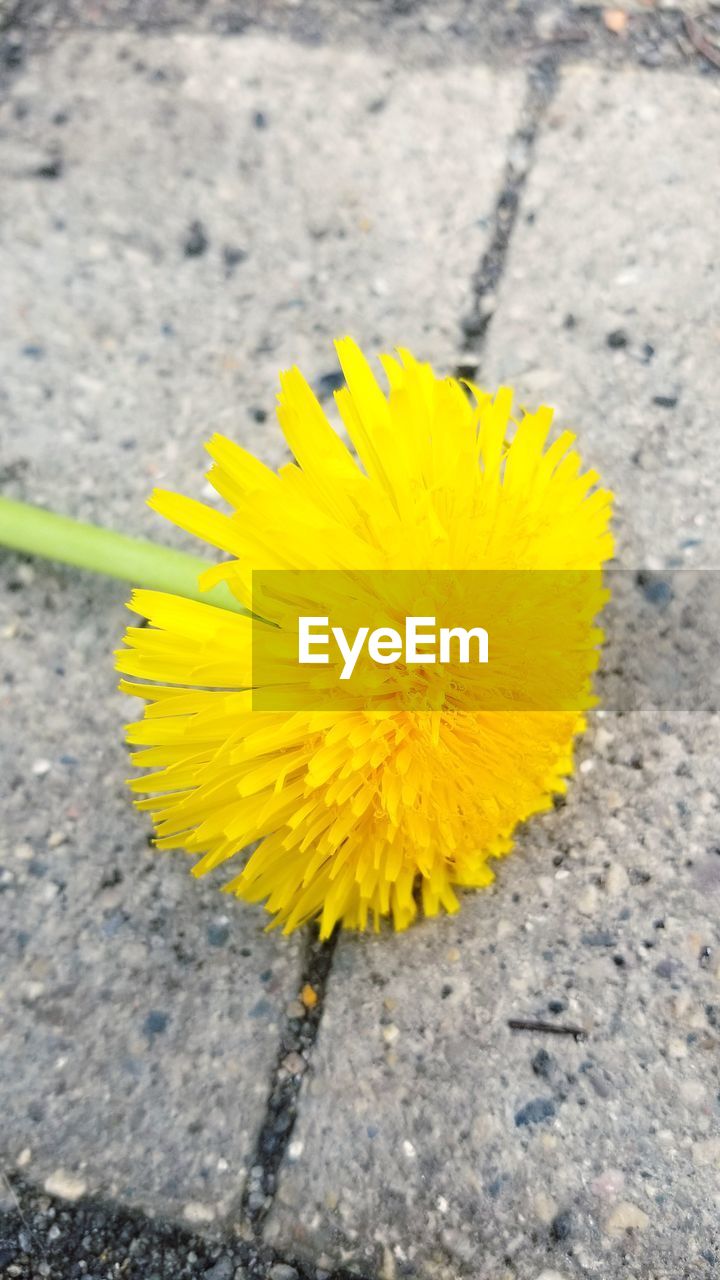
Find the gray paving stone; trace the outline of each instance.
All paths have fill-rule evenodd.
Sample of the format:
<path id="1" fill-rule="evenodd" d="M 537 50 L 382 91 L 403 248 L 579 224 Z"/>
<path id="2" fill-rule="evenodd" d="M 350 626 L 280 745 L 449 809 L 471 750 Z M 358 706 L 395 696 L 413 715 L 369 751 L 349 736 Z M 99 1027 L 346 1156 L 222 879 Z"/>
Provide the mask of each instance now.
<path id="1" fill-rule="evenodd" d="M 314 1060 L 268 1230 L 273 1243 L 387 1275 L 534 1280 L 542 1274 L 622 1280 L 690 1276 L 717 1258 L 718 1138 L 718 788 L 719 721 L 697 664 L 685 698 L 648 698 L 647 675 L 665 641 L 668 663 L 679 668 L 689 645 L 717 637 L 716 578 L 696 580 L 676 573 L 666 611 L 629 573 L 617 577 L 601 688 L 606 702 L 584 744 L 566 806 L 527 825 L 492 891 L 466 897 L 459 917 L 420 925 L 404 936 L 340 940 Z M 715 85 L 586 71 L 568 72 L 546 126 L 524 198 L 483 362 L 486 380 L 513 379 L 526 399 L 558 404 L 562 422 L 580 424 L 583 453 L 618 490 L 621 551 L 625 564 L 712 564 L 717 552 L 717 318 L 714 218 L 720 178 L 711 157 L 718 99 Z M 509 1019 L 543 1020 L 585 1028 L 586 1040 L 509 1028 Z M 607 334 L 625 330 L 628 344 L 608 346 Z M 654 396 L 678 397 L 674 409 L 653 403 Z"/>
<path id="2" fill-rule="evenodd" d="M 63 1196 L 98 1190 L 124 1201 L 182 1214 L 187 1203 L 201 1204 L 204 1220 L 224 1214 L 238 1200 L 267 1095 L 284 1007 L 298 988 L 299 950 L 266 935 L 257 914 L 219 895 L 220 879 L 196 884 L 180 862 L 150 853 L 145 822 L 132 809 L 123 779 L 130 773 L 120 728 L 131 716 L 131 704 L 116 693 L 111 654 L 123 625 L 122 589 L 41 566 L 27 583 L 27 567 L 4 560 L 0 663 L 3 678 L 0 747 L 3 780 L 2 879 L 2 1038 L 0 1080 L 3 1161 Z"/>
<path id="3" fill-rule="evenodd" d="M 298 360 L 313 379 L 335 369 L 330 338 L 349 329 L 372 348 L 404 342 L 448 365 L 471 271 L 483 247 L 522 88 L 518 80 L 479 71 L 398 76 L 371 56 L 314 51 L 264 40 L 146 39 L 95 34 L 68 38 L 18 77 L 0 115 L 3 305 L 0 350 L 4 491 L 128 530 L 183 542 L 143 508 L 153 483 L 200 492 L 204 438 L 219 427 L 275 463 L 284 455 L 272 416 L 278 367 Z M 2 777 L 9 782 L 2 823 L 2 1160 L 68 1197 L 98 1189 L 121 1200 L 181 1215 L 197 1226 L 235 1210 L 258 1129 L 278 1046 L 278 1019 L 298 988 L 298 944 L 263 934 L 263 913 L 218 896 L 216 883 L 192 883 L 181 859 L 152 856 L 123 782 L 129 771 L 121 737 L 133 706 L 116 694 L 111 655 L 124 627 L 124 588 L 5 556 L 0 628 Z M 482 170 L 468 168 L 469 142 L 483 150 Z"/>
<path id="4" fill-rule="evenodd" d="M 499 312 L 482 363 L 488 381 L 509 380 L 526 400 L 555 404 L 558 420 L 579 430 L 582 449 L 616 491 L 620 556 L 623 565 L 713 566 L 720 557 L 719 485 L 716 435 L 719 283 L 715 251 L 714 209 L 720 193 L 714 134 L 720 115 L 720 92 L 715 82 L 624 72 L 611 76 L 583 69 L 566 73 L 564 90 L 550 110 L 541 156 L 527 191 L 499 297 Z"/>
<path id="5" fill-rule="evenodd" d="M 3 160 L 5 249 L 13 264 L 6 283 L 3 414 L 10 432 L 10 462 L 31 465 L 34 498 L 74 503 L 75 511 L 100 519 L 107 510 L 107 486 L 126 500 L 156 483 L 195 484 L 203 462 L 202 441 L 213 428 L 229 431 L 277 462 L 283 454 L 273 415 L 278 368 L 297 361 L 312 379 L 337 370 L 330 339 L 349 330 L 374 350 L 403 343 L 449 367 L 456 353 L 457 327 L 473 268 L 485 245 L 508 134 L 522 90 L 519 77 L 495 77 L 483 69 L 400 75 L 369 55 L 306 50 L 277 40 L 98 36 L 68 39 L 20 79 L 4 110 Z M 483 149 L 482 169 L 470 180 L 467 152 L 471 143 Z M 132 527 L 158 527 L 133 504 Z M 50 428 L 62 446 L 57 457 L 46 450 Z M 272 419 L 264 429 L 255 421 L 258 412 Z M 74 449 L 84 449 L 80 475 Z"/>

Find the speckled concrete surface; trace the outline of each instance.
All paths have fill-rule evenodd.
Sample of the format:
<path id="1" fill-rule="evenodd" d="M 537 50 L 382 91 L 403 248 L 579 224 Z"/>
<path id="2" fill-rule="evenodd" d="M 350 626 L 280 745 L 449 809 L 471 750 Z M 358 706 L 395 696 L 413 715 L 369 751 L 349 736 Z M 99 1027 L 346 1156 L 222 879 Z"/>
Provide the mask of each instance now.
<path id="1" fill-rule="evenodd" d="M 123 588 L 2 556 L 0 671 L 2 1005 L 0 1271 L 15 1280 L 325 1280 L 345 1265 L 370 1277 L 496 1280 L 710 1280 L 720 1269 L 720 1044 L 717 579 L 690 575 L 718 561 L 717 364 L 720 304 L 716 251 L 718 82 L 709 60 L 695 55 L 680 11 L 634 4 L 628 26 L 614 32 L 598 6 L 368 0 L 351 5 L 161 0 L 30 0 L 0 7 L 0 213 L 4 305 L 0 323 L 0 479 L 5 493 L 188 546 L 142 506 L 155 482 L 202 494 L 203 437 L 223 429 L 273 463 L 284 456 L 271 416 L 278 366 L 297 359 L 326 396 L 336 373 L 328 338 L 349 328 L 371 347 L 407 342 L 442 367 L 479 362 L 484 380 L 512 379 L 529 401 L 552 400 L 617 491 L 621 560 L 660 576 L 616 575 L 602 694 L 566 806 L 528 826 L 492 892 L 466 898 L 460 918 L 420 925 L 404 938 L 341 939 L 317 1015 L 319 1041 L 296 1035 L 303 946 L 263 935 L 263 916 L 191 881 L 181 860 L 153 856 L 126 792 L 121 726 L 132 710 L 115 692 L 110 653 L 123 626 Z M 549 1022 L 566 1033 L 510 1029 L 509 1019 Z M 249 1239 L 255 1187 L 271 1189 Z M 719 15 L 710 6 L 701 29 L 715 39 Z M 568 64 L 547 110 L 556 59 Z"/>
<path id="2" fill-rule="evenodd" d="M 373 349 L 402 341 L 448 366 L 458 351 L 457 317 L 467 302 L 472 267 L 486 246 L 507 145 L 522 99 L 522 78 L 475 69 L 470 80 L 456 71 L 399 76 L 375 57 L 308 50 L 276 41 L 94 34 L 68 37 L 25 66 L 11 82 L 0 113 L 3 292 L 0 405 L 3 491 L 85 518 L 183 543 L 143 507 L 155 482 L 202 494 L 203 440 L 214 428 L 226 431 L 272 463 L 284 457 L 272 414 L 278 368 L 297 359 L 324 394 L 336 371 L 330 337 L 350 329 Z M 2 676 L 3 888 L 2 1061 L 0 1093 L 3 1163 L 68 1203 L 94 1192 L 205 1228 L 235 1222 L 281 1044 L 281 1025 L 299 985 L 299 944 L 263 935 L 263 913 L 218 896 L 216 884 L 191 882 L 182 858 L 150 854 L 146 821 L 131 808 L 121 728 L 137 709 L 116 694 L 111 654 L 125 625 L 124 588 L 4 555 L 0 659 Z M 467 168 L 470 136 L 483 164 Z"/>
<path id="3" fill-rule="evenodd" d="M 238 1203 L 264 1109 L 286 1003 L 296 995 L 299 979 L 298 947 L 265 935 L 259 915 L 218 894 L 220 881 L 195 884 L 183 864 L 150 852 L 143 817 L 133 811 L 123 780 L 130 772 L 120 732 L 132 706 L 115 693 L 111 653 L 123 626 L 122 587 L 87 580 L 41 565 L 37 569 L 4 560 L 1 644 L 3 817 L 2 846 L 2 1037 L 0 1087 L 3 1162 L 69 1199 L 98 1190 L 124 1203 L 137 1204 L 208 1224 Z"/>
<path id="4" fill-rule="evenodd" d="M 548 112 L 539 158 L 528 185 L 497 302 L 498 310 L 482 360 L 483 375 L 491 381 L 511 379 L 524 399 L 552 403 L 565 424 L 580 428 L 582 449 L 615 491 L 620 563 L 626 566 L 716 566 L 720 557 L 720 494 L 715 433 L 718 403 L 716 370 L 720 348 L 720 287 L 714 233 L 720 186 L 714 127 L 720 120 L 720 85 L 671 76 L 659 85 L 637 71 L 610 75 L 579 69 L 566 72 L 563 88 Z"/>
<path id="5" fill-rule="evenodd" d="M 704 612 L 684 594 L 692 580 L 679 566 L 717 564 L 717 367 L 720 290 L 712 231 L 719 194 L 712 133 L 697 122 L 718 120 L 718 86 L 666 81 L 663 98 L 647 77 L 569 71 L 548 113 L 512 242 L 481 366 L 485 380 L 511 379 L 527 401 L 550 400 L 564 422 L 580 425 L 583 452 L 618 491 L 620 562 L 675 569 L 667 598 L 631 573 L 616 576 L 601 687 L 606 701 L 580 751 L 579 773 L 564 808 L 527 826 L 492 892 L 466 898 L 459 918 L 421 926 L 402 939 L 340 940 L 314 1061 L 267 1233 L 273 1243 L 314 1257 L 322 1247 L 332 1259 L 382 1274 L 524 1280 L 546 1277 L 664 1280 L 715 1274 L 720 1259 L 717 1214 L 720 1198 L 718 840 L 720 813 L 716 771 L 720 724 L 707 679 L 717 656 L 717 575 L 692 588 L 715 603 Z M 690 666 L 683 696 L 650 697 L 648 675 L 663 646 L 671 668 L 682 666 L 696 641 L 705 658 Z M 582 1027 L 586 1038 L 509 1029 L 512 1017 Z"/>
<path id="6" fill-rule="evenodd" d="M 350 330 L 373 350 L 404 343 L 443 367 L 452 366 L 458 343 L 457 317 L 468 301 L 471 270 L 485 247 L 506 146 L 522 100 L 522 78 L 453 70 L 400 76 L 369 54 L 339 55 L 259 38 L 236 41 L 181 35 L 164 39 L 114 35 L 68 38 L 26 69 L 2 107 L 3 223 L 7 260 L 1 372 L 8 466 L 32 468 L 22 494 L 100 520 L 111 493 L 133 528 L 158 529 L 136 498 L 154 485 L 199 486 L 205 436 L 223 429 L 276 463 L 284 456 L 273 413 L 278 369 L 297 362 L 313 381 L 337 373 L 331 339 Z M 468 168 L 468 138 L 483 156 L 473 173 Z"/>

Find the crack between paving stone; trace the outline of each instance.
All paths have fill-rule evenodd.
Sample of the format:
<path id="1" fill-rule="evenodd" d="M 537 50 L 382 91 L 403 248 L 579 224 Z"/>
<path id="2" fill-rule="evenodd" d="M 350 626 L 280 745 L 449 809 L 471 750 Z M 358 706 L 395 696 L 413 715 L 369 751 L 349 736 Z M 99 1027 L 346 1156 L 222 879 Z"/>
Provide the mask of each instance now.
<path id="1" fill-rule="evenodd" d="M 649 72 L 685 67 L 718 76 L 714 55 L 709 59 L 688 36 L 684 23 L 687 13 L 682 4 L 667 9 L 628 13 L 628 27 L 619 34 L 609 29 L 605 20 L 606 4 L 589 4 L 571 9 L 557 9 L 555 26 L 544 32 L 540 24 L 545 12 L 553 14 L 552 8 L 521 8 L 519 17 L 475 50 L 469 61 L 499 69 L 529 64 L 540 57 L 560 67 L 592 63 L 615 73 L 629 65 Z M 361 26 L 349 33 L 341 26 L 326 31 L 324 21 L 303 21 L 294 5 L 275 11 L 272 21 L 260 10 L 222 10 L 208 27 L 190 17 L 149 17 L 126 10 L 121 21 L 90 21 L 56 8 L 55 19 L 43 20 L 43 0 L 14 0 L 5 14 L 0 13 L 0 31 L 34 40 L 33 53 L 55 36 L 107 34 L 166 36 L 180 32 L 213 35 L 223 39 L 256 35 L 285 38 L 303 46 L 342 44 L 367 42 L 376 50 L 378 39 L 389 38 L 387 55 L 391 60 L 397 52 L 393 41 L 403 38 L 404 30 L 385 15 L 369 23 L 363 39 Z M 445 64 L 467 63 L 472 45 L 463 27 L 449 27 L 445 43 Z M 437 67 L 437 37 L 420 26 L 416 65 Z M 411 28 L 413 39 L 419 33 Z"/>
<path id="2" fill-rule="evenodd" d="M 297 999 L 288 1006 L 280 1034 L 280 1042 L 266 1106 L 238 1213 L 224 1215 L 225 1226 L 199 1234 L 184 1226 L 97 1196 L 84 1196 L 72 1204 L 58 1199 L 13 1173 L 5 1180 L 16 1207 L 0 1215 L 0 1263 L 12 1253 L 19 1280 L 34 1280 L 38 1260 L 46 1263 L 49 1280 L 66 1280 L 66 1265 L 87 1257 L 87 1240 L 95 1236 L 106 1267 L 109 1261 L 125 1266 L 132 1256 L 130 1278 L 143 1275 L 147 1266 L 164 1280 L 181 1280 L 207 1276 L 213 1280 L 231 1280 L 247 1276 L 249 1280 L 266 1280 L 280 1264 L 301 1280 L 370 1280 L 360 1274 L 294 1257 L 263 1242 L 263 1226 L 274 1201 L 279 1171 L 289 1147 L 297 1114 L 301 1087 L 318 1034 L 338 933 L 320 943 L 315 926 L 306 931 Z M 46 1239 L 46 1232 L 54 1226 L 62 1230 Z M 251 1227 L 249 1239 L 242 1229 Z M 157 1269 L 158 1255 L 163 1269 Z"/>
<path id="3" fill-rule="evenodd" d="M 131 1240 L 145 1239 L 148 1248 L 161 1248 L 163 1264 L 169 1251 L 192 1252 L 211 1269 L 219 1257 L 228 1257 L 255 1280 L 266 1277 L 271 1267 L 279 1263 L 292 1267 L 303 1280 L 313 1280 L 318 1265 L 293 1259 L 263 1244 L 263 1227 L 274 1201 L 280 1169 L 287 1154 L 297 1116 L 302 1084 L 318 1034 L 338 935 L 321 944 L 314 929 L 306 934 L 300 988 L 311 986 L 319 999 L 302 1017 L 286 1014 L 267 1102 L 240 1207 L 242 1219 L 253 1227 L 254 1241 L 212 1239 L 192 1233 L 185 1228 L 95 1197 L 84 1197 L 75 1204 L 52 1200 L 40 1189 L 12 1177 L 17 1209 L 0 1215 L 0 1260 L 9 1240 L 29 1228 L 29 1202 L 40 1201 L 53 1207 L 58 1219 L 66 1224 L 71 1240 L 77 1232 L 78 1258 L 85 1252 L 84 1237 L 104 1224 L 113 1234 L 120 1224 L 132 1226 Z M 546 115 L 556 90 L 559 68 L 584 60 L 556 50 L 530 66 L 520 126 L 510 139 L 502 187 L 494 210 L 492 238 L 472 278 L 472 304 L 463 321 L 462 361 L 457 366 L 457 376 L 475 376 L 480 365 L 523 196 Z M 1 17 L 0 31 L 26 26 L 33 9 L 32 0 L 19 0 Z M 52 1265 L 54 1249 L 31 1231 L 45 1261 Z M 600 22 L 603 8 L 589 5 L 577 14 Z M 329 1280 L 348 1280 L 350 1273 L 335 1269 L 323 1272 Z M 683 9 L 664 10 L 665 17 L 682 18 Z M 103 27 L 75 24 L 78 30 L 103 32 Z M 30 1258 L 27 1271 L 19 1270 L 20 1277 L 35 1275 Z M 173 1280 L 186 1274 L 185 1270 L 173 1269 Z M 49 1276 L 64 1276 L 64 1272 L 50 1269 Z M 64 1264 L 71 1256 L 63 1252 L 61 1260 Z M 353 1280 L 363 1280 L 353 1271 Z"/>
<path id="4" fill-rule="evenodd" d="M 557 89 L 558 71 L 555 61 L 544 60 L 530 68 L 520 124 L 510 139 L 503 181 L 493 216 L 491 240 L 471 280 L 472 303 L 461 321 L 462 339 L 462 358 L 456 369 L 456 377 L 476 378 L 488 333 L 497 304 L 497 291 L 503 276 L 522 198 L 533 163 L 538 140 L 547 111 Z"/>
<path id="5" fill-rule="evenodd" d="M 271 1208 L 277 1188 L 278 1174 L 289 1148 L 296 1119 L 303 1080 L 309 1065 L 321 1022 L 327 986 L 338 936 L 337 931 L 325 942 L 319 941 L 316 927 L 312 925 L 306 934 L 300 984 L 300 997 L 289 1005 L 281 1031 L 279 1049 L 265 1109 L 240 1206 L 241 1219 L 250 1224 L 257 1239 L 261 1239 L 264 1223 Z"/>
<path id="6" fill-rule="evenodd" d="M 0 1213 L 0 1264 L 12 1262 L 18 1280 L 36 1280 L 38 1261 L 45 1263 L 47 1280 L 67 1280 L 67 1265 L 87 1259 L 91 1239 L 104 1265 L 129 1266 L 128 1280 L 144 1277 L 148 1270 L 165 1280 L 239 1280 L 273 1280 L 273 1268 L 288 1267 L 287 1280 L 319 1280 L 371 1280 L 359 1273 L 294 1257 L 263 1242 L 263 1227 L 274 1200 L 279 1172 L 289 1147 L 297 1115 L 301 1087 L 319 1031 L 338 933 L 320 943 L 315 925 L 306 931 L 298 997 L 287 1008 L 263 1120 L 251 1160 L 249 1176 L 236 1214 L 231 1208 L 217 1228 L 209 1227 L 201 1234 L 168 1219 L 97 1196 L 85 1195 L 72 1203 L 55 1198 L 17 1174 L 2 1175 L 15 1207 Z"/>

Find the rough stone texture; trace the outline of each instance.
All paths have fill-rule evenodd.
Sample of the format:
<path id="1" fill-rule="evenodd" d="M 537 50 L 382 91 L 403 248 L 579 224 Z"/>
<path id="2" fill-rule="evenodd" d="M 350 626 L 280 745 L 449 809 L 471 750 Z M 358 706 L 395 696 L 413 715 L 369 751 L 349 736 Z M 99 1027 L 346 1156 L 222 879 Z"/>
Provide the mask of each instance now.
<path id="1" fill-rule="evenodd" d="M 17 470 L 32 466 L 32 496 L 102 519 L 110 485 L 117 501 L 134 499 L 131 526 L 156 530 L 157 518 L 142 515 L 135 497 L 156 483 L 199 487 L 203 439 L 214 429 L 228 431 L 276 463 L 284 454 L 273 414 L 278 368 L 297 361 L 312 379 L 337 373 L 330 337 L 351 331 L 373 351 L 403 343 L 451 368 L 472 268 L 483 249 L 522 82 L 486 72 L 399 75 L 368 55 L 307 50 L 259 38 L 237 41 L 187 36 L 164 39 L 114 36 L 68 39 L 21 77 L 3 111 L 3 233 L 13 269 L 6 274 L 2 409 L 9 435 L 8 463 Z M 482 166 L 469 178 L 467 139 L 482 150 Z M 48 431 L 61 447 L 50 454 Z"/>
<path id="2" fill-rule="evenodd" d="M 419 926 L 403 938 L 343 939 L 338 948 L 312 1071 L 306 1078 L 299 1122 L 267 1232 L 274 1244 L 389 1274 L 531 1280 L 543 1273 L 620 1280 L 710 1275 L 718 1257 L 718 1128 L 720 809 L 716 780 L 720 720 L 705 680 L 717 646 L 717 590 L 683 573 L 638 579 L 630 572 L 616 575 L 602 685 L 605 703 L 579 753 L 579 770 L 564 808 L 528 825 L 492 891 L 465 898 L 459 918 Z M 621 559 L 627 566 L 711 565 L 717 557 L 717 321 L 720 284 L 715 259 L 714 213 L 720 194 L 712 127 L 718 108 L 717 86 L 648 78 L 569 72 L 548 118 L 518 220 L 483 361 L 485 381 L 515 381 L 523 399 L 556 403 L 561 421 L 580 423 L 583 453 L 618 490 Z M 508 1028 L 510 1018 L 538 1019 L 585 1029 L 586 1040 Z M 648 688 L 647 672 L 661 656 L 668 670 L 688 671 L 674 696 L 671 681 Z"/>
<path id="3" fill-rule="evenodd" d="M 269 41 L 93 35 L 68 38 L 17 75 L 0 116 L 3 306 L 0 364 L 3 491 L 127 530 L 184 541 L 146 512 L 142 501 L 154 483 L 201 492 L 202 441 L 214 428 L 225 430 L 274 463 L 284 455 L 272 414 L 278 366 L 297 360 L 313 379 L 336 370 L 329 336 L 351 330 L 372 348 L 405 342 L 449 365 L 472 268 L 485 242 L 522 83 L 482 71 L 398 76 L 374 57 L 310 51 Z M 97 1188 L 120 1201 L 168 1211 L 204 1228 L 237 1204 L 277 1055 L 279 1017 L 297 990 L 297 945 L 263 933 L 263 914 L 218 896 L 216 884 L 191 882 L 181 858 L 150 855 L 146 821 L 131 809 L 121 727 L 138 709 L 115 693 L 111 655 L 124 627 L 124 588 L 4 556 L 0 634 L 2 778 L 9 782 L 2 829 L 2 1160 L 70 1199 Z M 483 155 L 482 167 L 468 167 L 468 138 Z"/>
<path id="4" fill-rule="evenodd" d="M 667 0 L 632 0 L 618 6 L 585 5 L 579 0 L 379 0 L 352 0 L 340 4 L 333 0 L 4 0 L 0 0 L 0 82 L 5 68 L 15 68 L 34 51 L 72 31 L 134 30 L 164 34 L 174 31 L 214 32 L 235 39 L 264 32 L 316 47 L 368 50 L 399 69 L 420 66 L 440 68 L 455 64 L 468 69 L 480 62 L 497 67 L 524 67 L 530 62 L 574 63 L 580 60 L 615 68 L 627 65 L 666 69 L 676 67 L 693 74 L 712 76 L 720 40 L 720 8 L 716 0 L 683 0 L 678 5 Z M 686 21 L 692 16 L 695 26 L 691 30 Z"/>
<path id="5" fill-rule="evenodd" d="M 145 30 L 168 30 L 178 27 L 237 35 L 269 29 L 306 42 L 362 45 L 403 60 L 419 58 L 440 67 L 445 59 L 491 58 L 498 53 L 519 61 L 526 50 L 536 16 L 547 10 L 558 12 L 566 7 L 549 0 L 532 0 L 532 4 L 498 4 L 493 0 L 357 0 L 341 5 L 332 0 L 23 0 L 14 24 L 31 32 L 60 32 L 82 26 L 100 28 L 133 27 Z M 9 12 L 12 4 L 5 0 Z"/>
<path id="6" fill-rule="evenodd" d="M 182 1214 L 188 1201 L 201 1203 L 207 1221 L 226 1212 L 238 1199 L 264 1108 L 285 1005 L 298 989 L 298 948 L 265 935 L 259 914 L 218 894 L 222 878 L 197 884 L 182 863 L 149 851 L 146 821 L 133 810 L 123 780 L 130 772 L 122 741 L 122 724 L 132 716 L 132 704 L 115 693 L 111 654 L 123 627 L 122 589 L 41 566 L 29 583 L 26 566 L 5 559 L 0 629 L 1 714 L 0 741 L 4 797 L 1 848 L 2 936 L 0 1107 L 3 1115 L 2 1160 L 69 1201 L 97 1189 L 118 1200 Z"/>
<path id="7" fill-rule="evenodd" d="M 549 111 L 538 163 L 529 184 L 499 295 L 499 311 L 483 357 L 483 376 L 492 382 L 510 380 L 529 403 L 546 402 L 557 406 L 557 421 L 580 429 L 582 449 L 617 494 L 619 553 L 623 566 L 712 567 L 720 552 L 720 502 L 714 433 L 718 400 L 715 371 L 720 345 L 720 288 L 711 211 L 720 194 L 713 127 L 720 115 L 720 84 L 671 77 L 663 82 L 673 109 L 668 111 L 656 81 L 640 73 L 601 74 L 581 69 L 566 72 L 563 90 Z"/>
<path id="8" fill-rule="evenodd" d="M 73 1280 L 77 1277 L 93 1276 L 106 1280 L 120 1275 L 124 1280 L 251 1280 L 275 1280 L 274 1267 L 283 1266 L 260 1242 L 248 1241 L 227 1233 L 220 1239 L 206 1230 L 193 1232 L 185 1223 L 177 1223 L 96 1197 L 75 1202 L 52 1199 L 41 1189 L 14 1174 L 0 1192 L 0 1267 L 6 1280 Z M 317 1280 L 316 1272 L 289 1267 L 286 1280 Z"/>

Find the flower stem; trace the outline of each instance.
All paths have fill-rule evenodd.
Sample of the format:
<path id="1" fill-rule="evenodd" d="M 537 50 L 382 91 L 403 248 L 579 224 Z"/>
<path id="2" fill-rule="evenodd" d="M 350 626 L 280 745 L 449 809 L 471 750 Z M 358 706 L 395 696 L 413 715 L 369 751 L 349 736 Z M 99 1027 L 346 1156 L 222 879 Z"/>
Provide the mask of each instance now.
<path id="1" fill-rule="evenodd" d="M 43 557 L 131 583 L 136 586 L 163 591 L 240 612 L 244 611 L 227 586 L 223 583 L 203 593 L 198 586 L 199 575 L 210 566 L 207 561 L 142 539 L 137 539 L 53 513 L 32 505 L 0 497 L 0 544 L 19 552 Z"/>

